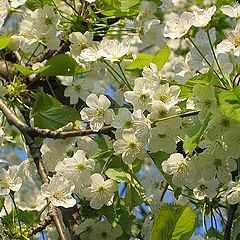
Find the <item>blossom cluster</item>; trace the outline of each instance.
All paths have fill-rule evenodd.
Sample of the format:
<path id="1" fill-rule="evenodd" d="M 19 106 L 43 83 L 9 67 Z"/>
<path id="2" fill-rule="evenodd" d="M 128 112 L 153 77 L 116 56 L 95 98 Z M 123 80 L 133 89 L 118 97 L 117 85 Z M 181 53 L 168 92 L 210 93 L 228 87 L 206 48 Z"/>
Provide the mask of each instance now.
<path id="1" fill-rule="evenodd" d="M 165 178 L 179 203 L 189 201 L 197 207 L 208 204 L 213 208 L 212 204 L 229 206 L 240 203 L 240 183 L 238 162 L 240 154 L 239 75 L 240 35 L 240 3 L 219 6 L 206 4 L 200 7 L 187 1 L 139 1 L 139 11 L 134 15 L 129 14 L 112 24 L 108 24 L 108 17 L 102 19 L 97 14 L 97 7 L 102 8 L 101 1 L 74 1 L 73 5 L 68 1 L 56 1 L 52 5 L 45 4 L 31 8 L 28 1 L 0 0 L 0 31 L 8 37 L 8 42 L 5 48 L 0 37 L 0 51 L 4 56 L 4 50 L 16 54 L 17 62 L 8 66 L 19 72 L 12 78 L 0 81 L 0 98 L 13 103 L 16 114 L 34 129 L 42 128 L 48 133 L 39 142 L 41 159 L 48 175 L 48 181 L 41 183 L 33 159 L 30 155 L 23 160 L 9 151 L 1 153 L 0 172 L 0 196 L 3 201 L 4 208 L 0 208 L 0 217 L 7 217 L 9 212 L 20 211 L 38 212 L 44 220 L 49 204 L 55 207 L 71 208 L 76 206 L 83 218 L 75 233 L 83 239 L 117 239 L 122 236 L 129 239 L 150 238 L 152 224 L 163 198 L 161 183 Z M 19 134 L 6 123 L 4 114 L 1 114 L 2 123 L 0 131 L 2 149 L 14 146 L 26 147 L 21 137 L 8 137 L 14 132 L 14 136 Z M 138 217 L 137 212 L 143 201 L 150 208 L 140 216 L 144 221 L 142 229 L 134 230 L 125 226 L 120 212 L 124 209 L 126 215 Z M 14 12 L 22 15 L 17 25 L 17 33 L 9 35 L 8 22 Z M 58 98 L 50 82 L 53 76 L 61 88 L 68 105 L 63 107 L 63 99 Z M 86 131 L 87 136 L 75 135 L 68 138 L 54 138 L 69 131 L 74 133 Z M 58 62 L 56 58 L 64 55 L 71 63 L 63 74 L 60 64 L 65 67 L 66 62 Z M 40 88 L 46 82 L 52 94 L 40 95 Z M 33 97 L 35 104 L 29 103 L 28 92 L 35 92 Z M 78 116 L 77 121 L 69 112 L 61 113 L 67 109 Z M 51 227 L 44 229 L 51 240 Z M 226 28 L 219 29 L 223 18 Z M 50 138 L 51 129 L 58 133 Z M 36 87 L 39 91 L 35 91 L 35 82 L 42 82 Z M 122 14 L 126 11 L 120 3 Z M 108 14 L 108 5 L 103 13 Z M 64 121 L 70 116 L 72 121 Z M 86 205 L 90 210 L 86 215 Z M 5 60 L 6 67 L 10 60 Z M 45 129 L 50 121 L 49 129 Z M 41 59 L 45 53 L 47 57 Z M 23 115 L 28 111 L 28 116 Z"/>

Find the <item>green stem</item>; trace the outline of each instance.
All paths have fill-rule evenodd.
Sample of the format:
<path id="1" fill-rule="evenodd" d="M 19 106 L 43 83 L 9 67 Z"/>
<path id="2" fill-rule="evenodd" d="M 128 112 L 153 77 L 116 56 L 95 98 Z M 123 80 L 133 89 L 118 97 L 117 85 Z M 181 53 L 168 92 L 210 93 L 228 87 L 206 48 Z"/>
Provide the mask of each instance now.
<path id="1" fill-rule="evenodd" d="M 111 74 L 113 78 L 117 81 L 120 86 L 121 84 L 114 74 L 113 73 L 109 67 L 108 70 L 110 74 Z"/>
<path id="2" fill-rule="evenodd" d="M 16 213 L 17 218 L 20 231 L 21 238 L 22 237 L 23 237 L 22 233 L 22 229 L 20 219 L 19 213 L 17 208 L 16 203 L 14 199 L 14 194 L 12 193 L 10 193 L 10 196 L 12 200 Z"/>
<path id="3" fill-rule="evenodd" d="M 193 45 L 197 50 L 201 56 L 209 66 L 210 68 L 211 66 L 211 64 L 207 59 L 202 53 L 201 51 L 193 41 L 190 37 L 188 38 Z M 221 78 L 215 70 L 213 70 L 215 74 L 223 85 L 223 86 L 227 87 L 224 82 L 223 83 Z"/>
<path id="4" fill-rule="evenodd" d="M 202 225 L 205 236 L 207 234 L 207 230 L 205 218 L 206 204 L 205 202 L 202 210 Z"/>
<path id="5" fill-rule="evenodd" d="M 217 57 L 214 50 L 213 45 L 211 41 L 210 35 L 208 30 L 207 32 L 206 30 L 207 34 L 208 40 L 210 44 L 211 50 L 213 54 L 215 61 L 222 76 L 222 80 L 224 80 L 224 75 L 221 68 L 218 59 L 217 61 Z"/>
<path id="6" fill-rule="evenodd" d="M 54 91 L 48 79 L 46 79 L 47 84 L 50 89 L 51 92 L 54 98 L 56 98 Z"/>
<path id="7" fill-rule="evenodd" d="M 31 228 L 32 226 L 36 221 L 37 220 L 38 220 L 41 215 L 46 209 L 49 205 L 50 203 L 49 201 L 42 209 L 33 221 L 29 224 L 28 228 Z"/>
<path id="8" fill-rule="evenodd" d="M 125 82 L 129 89 L 132 91 L 133 89 L 129 82 L 128 81 L 124 72 L 120 64 L 121 63 L 117 63 L 118 66 L 123 76 Z"/>
<path id="9" fill-rule="evenodd" d="M 35 54 L 38 49 L 41 45 L 41 43 L 38 43 L 37 47 L 35 49 L 30 56 L 26 64 L 27 66 L 28 64 L 31 60 L 32 58 Z"/>
<path id="10" fill-rule="evenodd" d="M 156 120 L 151 123 L 154 124 L 158 122 L 163 121 L 174 118 L 179 117 L 184 118 L 182 117 L 187 117 L 196 115 L 202 110 L 195 110 L 197 111 L 193 111 L 179 114 L 175 115 L 174 115 L 167 117 L 159 119 Z"/>
<path id="11" fill-rule="evenodd" d="M 111 153 L 111 154 L 105 162 L 105 163 L 101 171 L 101 174 L 103 174 L 107 166 L 111 161 L 112 159 L 113 153 Z"/>
<path id="12" fill-rule="evenodd" d="M 111 66 L 108 62 L 104 60 L 104 62 L 117 76 L 127 85 L 130 90 L 132 90 L 131 86 L 128 86 L 127 83 L 126 83 L 124 78 Z"/>

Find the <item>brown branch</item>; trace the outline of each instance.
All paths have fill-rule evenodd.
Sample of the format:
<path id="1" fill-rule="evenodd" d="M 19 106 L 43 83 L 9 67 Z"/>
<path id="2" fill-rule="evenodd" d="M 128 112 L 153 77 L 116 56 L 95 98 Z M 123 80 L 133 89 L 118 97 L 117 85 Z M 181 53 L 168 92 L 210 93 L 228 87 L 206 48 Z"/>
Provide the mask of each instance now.
<path id="1" fill-rule="evenodd" d="M 26 137 L 28 138 L 31 137 L 43 137 L 57 139 L 64 139 L 72 137 L 83 136 L 89 135 L 92 134 L 106 134 L 115 129 L 111 126 L 106 126 L 101 129 L 97 132 L 94 131 L 90 129 L 71 131 L 67 131 L 65 132 L 63 131 L 44 129 L 36 127 L 31 127 L 24 123 L 19 119 L 15 116 L 15 115 L 1 99 L 0 100 L 0 110 L 3 112 L 10 124 L 15 125 L 24 135 L 24 133 L 28 133 Z M 29 138 L 29 144 L 32 144 L 32 142 Z M 35 149 L 38 146 L 34 146 Z M 40 154 L 39 152 L 37 155 Z M 34 151 L 33 154 L 35 153 Z"/>
<path id="2" fill-rule="evenodd" d="M 48 183 L 49 179 L 46 171 L 44 165 L 43 161 L 41 157 L 41 153 L 39 148 L 35 141 L 35 139 L 30 135 L 29 131 L 30 127 L 26 124 L 19 120 L 15 114 L 9 109 L 2 99 L 0 99 L 0 109 L 3 113 L 7 119 L 9 123 L 16 126 L 20 131 L 23 135 L 26 141 L 27 146 L 28 146 L 33 159 L 37 168 L 38 172 L 39 175 L 43 183 Z M 67 240 L 67 238 L 64 229 L 63 224 L 58 214 L 57 210 L 54 206 L 50 204 L 49 207 L 51 214 L 51 216 L 53 220 L 61 240 Z"/>
<path id="3" fill-rule="evenodd" d="M 34 64 L 38 62 L 44 62 L 42 61 L 47 60 L 53 56 L 55 56 L 59 54 L 67 52 L 69 50 L 70 42 L 65 42 L 65 44 L 64 42 L 58 50 L 56 50 L 44 49 L 43 51 L 33 58 L 31 60 L 28 65 L 32 66 Z"/>
<path id="4" fill-rule="evenodd" d="M 33 137 L 44 137 L 56 139 L 64 139 L 73 137 L 84 136 L 94 134 L 106 134 L 106 135 L 114 129 L 112 126 L 106 126 L 102 128 L 97 132 L 90 129 L 81 130 L 71 131 L 65 131 L 67 132 L 61 131 L 55 130 L 55 131 L 47 129 L 43 129 L 35 127 L 30 128 L 29 131 Z"/>
<path id="5" fill-rule="evenodd" d="M 29 237 L 30 237 L 37 234 L 39 232 L 43 231 L 47 226 L 51 224 L 52 220 L 52 217 L 48 215 L 45 219 L 40 222 L 37 226 L 31 228 L 28 233 Z"/>
<path id="6" fill-rule="evenodd" d="M 238 204 L 233 204 L 235 205 L 230 205 L 228 212 L 228 217 L 225 230 L 224 235 L 224 240 L 230 240 L 231 238 L 231 234 L 232 226 L 234 218 L 234 216 L 237 210 L 238 206 Z"/>
<path id="7" fill-rule="evenodd" d="M 164 179 L 161 183 L 160 188 L 160 201 L 162 202 L 164 197 L 169 185 L 168 181 Z"/>

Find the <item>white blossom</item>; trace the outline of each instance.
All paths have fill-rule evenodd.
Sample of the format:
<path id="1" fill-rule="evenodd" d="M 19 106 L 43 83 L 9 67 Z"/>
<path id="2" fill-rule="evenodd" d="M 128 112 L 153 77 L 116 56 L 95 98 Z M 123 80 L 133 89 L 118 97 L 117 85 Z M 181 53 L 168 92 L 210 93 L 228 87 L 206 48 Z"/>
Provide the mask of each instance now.
<path id="1" fill-rule="evenodd" d="M 166 24 L 163 35 L 166 37 L 173 39 L 180 38 L 186 34 L 191 27 L 193 23 L 194 19 L 194 15 L 192 13 L 188 12 L 184 12 L 179 18 L 168 19 L 166 23 Z"/>
<path id="2" fill-rule="evenodd" d="M 76 200 L 70 195 L 73 193 L 75 186 L 72 181 L 67 180 L 60 176 L 55 175 L 51 178 L 49 183 L 46 183 L 41 186 L 41 190 L 44 197 L 48 198 L 54 206 L 67 208 L 72 207 L 76 204 Z"/>
<path id="3" fill-rule="evenodd" d="M 235 18 L 239 18 L 240 16 L 240 5 L 238 2 L 232 6 L 230 5 L 223 5 L 220 9 L 224 14 L 230 17 Z"/>
<path id="4" fill-rule="evenodd" d="M 104 126 L 104 122 L 108 124 L 112 123 L 114 114 L 113 113 L 112 109 L 109 109 L 109 108 L 111 104 L 110 100 L 105 96 L 100 94 L 99 99 L 96 94 L 91 94 L 87 97 L 86 102 L 87 106 L 89 106 L 89 108 L 86 107 L 82 109 L 80 113 L 83 120 L 87 122 L 90 122 L 90 128 L 94 131 L 98 131 Z"/>
<path id="5" fill-rule="evenodd" d="M 194 20 L 192 24 L 193 26 L 198 27 L 203 27 L 207 25 L 210 21 L 212 17 L 216 10 L 216 6 L 213 6 L 206 10 L 204 9 L 198 9 L 194 11 L 193 12 L 194 16 Z"/>
<path id="6" fill-rule="evenodd" d="M 97 173 L 91 175 L 91 186 L 87 188 L 83 189 L 83 196 L 84 196 L 88 199 L 90 199 L 90 206 L 95 209 L 99 209 L 104 205 L 110 205 L 114 202 L 113 201 L 114 192 L 116 192 L 118 188 L 118 186 L 115 181 L 111 179 L 105 180 L 104 180 L 103 176 Z"/>
<path id="7" fill-rule="evenodd" d="M 135 133 L 133 129 L 124 129 L 122 135 L 122 139 L 119 139 L 114 142 L 113 147 L 117 155 L 118 154 L 122 154 L 122 158 L 125 163 L 132 164 L 138 155 L 142 154 L 143 150 L 143 146 L 142 141 L 141 143 L 137 137 L 136 139 Z"/>
<path id="8" fill-rule="evenodd" d="M 16 192 L 21 188 L 22 184 L 22 180 L 18 175 L 19 166 L 15 166 L 17 165 L 11 167 L 10 166 L 8 170 L 3 169 L 5 168 L 0 168 L 0 196 L 5 196 L 9 194 L 11 190 L 12 191 Z"/>

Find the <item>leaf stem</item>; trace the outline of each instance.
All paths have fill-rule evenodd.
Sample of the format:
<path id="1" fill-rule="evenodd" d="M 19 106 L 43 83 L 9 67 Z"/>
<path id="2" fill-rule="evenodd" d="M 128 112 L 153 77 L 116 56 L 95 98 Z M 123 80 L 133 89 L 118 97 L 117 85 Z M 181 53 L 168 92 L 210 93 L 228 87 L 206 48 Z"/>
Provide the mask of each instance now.
<path id="1" fill-rule="evenodd" d="M 217 61 L 217 57 L 214 50 L 212 42 L 210 36 L 209 31 L 206 31 L 209 43 L 210 43 L 210 45 L 214 58 L 220 72 L 222 76 L 222 81 L 223 79 L 225 83 L 224 76 L 224 75 L 221 68 L 218 59 Z"/>
<path id="2" fill-rule="evenodd" d="M 22 233 L 22 229 L 20 219 L 19 213 L 17 208 L 16 203 L 14 199 L 14 195 L 15 194 L 11 193 L 9 194 L 12 200 L 16 213 L 18 223 L 21 237 L 23 237 Z"/>
<path id="3" fill-rule="evenodd" d="M 201 56 L 209 66 L 210 68 L 211 66 L 211 64 L 207 59 L 202 53 L 201 51 L 190 37 L 188 37 L 188 38 L 193 45 L 197 50 Z M 218 73 L 217 74 L 216 70 L 213 70 L 215 74 L 218 78 L 221 83 L 222 83 L 224 87 L 227 87 L 223 81 L 222 80 Z"/>

